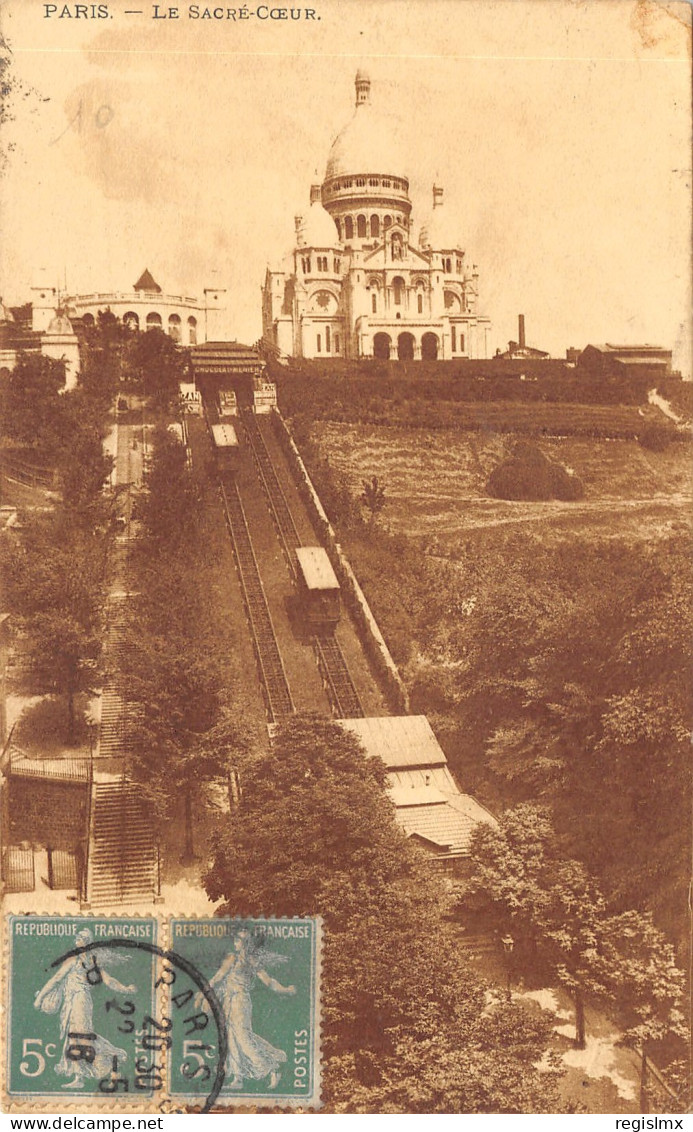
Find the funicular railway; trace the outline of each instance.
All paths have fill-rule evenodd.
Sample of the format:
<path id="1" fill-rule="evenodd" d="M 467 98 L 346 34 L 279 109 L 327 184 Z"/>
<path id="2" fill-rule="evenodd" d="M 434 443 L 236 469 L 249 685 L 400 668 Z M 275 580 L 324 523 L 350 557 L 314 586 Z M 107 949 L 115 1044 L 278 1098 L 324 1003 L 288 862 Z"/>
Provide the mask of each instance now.
<path id="1" fill-rule="evenodd" d="M 297 553 L 303 542 L 298 531 L 263 433 L 263 425 L 251 411 L 243 410 L 241 416 L 245 438 L 254 458 L 258 473 L 294 582 L 300 581 Z M 320 670 L 326 685 L 335 716 L 339 718 L 360 717 L 365 714 L 340 645 L 335 634 L 336 621 L 310 624 L 312 639 Z"/>
<path id="2" fill-rule="evenodd" d="M 278 642 L 236 476 L 239 456 L 239 440 L 252 455 L 259 482 L 274 523 L 294 585 L 300 590 L 300 571 L 296 552 L 303 544 L 260 424 L 253 410 L 244 408 L 233 419 L 236 427 L 210 423 L 215 415 L 213 406 L 206 404 L 207 422 L 214 446 L 221 493 L 227 525 L 231 538 L 245 606 L 270 720 L 274 722 L 295 710 Z M 305 619 L 315 653 L 319 669 L 334 715 L 339 718 L 363 717 L 364 711 L 335 632 L 336 620 L 329 623 Z"/>

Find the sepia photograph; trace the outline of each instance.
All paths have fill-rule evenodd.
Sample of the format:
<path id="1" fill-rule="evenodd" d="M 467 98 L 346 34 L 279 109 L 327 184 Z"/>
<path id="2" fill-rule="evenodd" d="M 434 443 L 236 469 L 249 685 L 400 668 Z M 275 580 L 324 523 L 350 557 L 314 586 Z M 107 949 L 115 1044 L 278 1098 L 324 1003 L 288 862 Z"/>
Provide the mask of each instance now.
<path id="1" fill-rule="evenodd" d="M 106 1114 L 104 1128 L 165 1128 L 181 1114 L 415 1114 L 613 1116 L 610 1128 L 676 1128 L 691 1110 L 692 602 L 691 9 L 685 0 L 309 0 L 307 5 L 0 0 L 0 898 L 2 902 L 1 1106 L 6 1113 Z"/>

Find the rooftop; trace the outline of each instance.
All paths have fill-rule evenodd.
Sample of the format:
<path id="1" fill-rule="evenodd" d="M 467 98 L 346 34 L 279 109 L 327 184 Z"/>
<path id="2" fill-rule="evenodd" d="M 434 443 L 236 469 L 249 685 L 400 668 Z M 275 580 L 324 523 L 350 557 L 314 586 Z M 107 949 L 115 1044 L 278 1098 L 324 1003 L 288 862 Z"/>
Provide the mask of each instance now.
<path id="1" fill-rule="evenodd" d="M 388 768 L 423 766 L 431 767 L 445 765 L 447 760 L 426 717 L 422 715 L 393 717 L 378 717 L 347 719 L 338 721 L 345 728 L 358 736 L 369 755 L 380 757 Z"/>
<path id="2" fill-rule="evenodd" d="M 308 589 L 313 590 L 339 590 L 339 584 L 326 551 L 322 546 L 296 547 L 296 554 L 300 569 Z"/>

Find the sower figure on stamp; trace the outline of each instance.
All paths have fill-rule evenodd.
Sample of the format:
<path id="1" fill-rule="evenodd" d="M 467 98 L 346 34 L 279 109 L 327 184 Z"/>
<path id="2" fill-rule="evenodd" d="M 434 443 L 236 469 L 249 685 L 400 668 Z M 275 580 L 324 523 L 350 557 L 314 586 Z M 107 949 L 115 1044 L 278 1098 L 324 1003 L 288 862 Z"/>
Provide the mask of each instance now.
<path id="1" fill-rule="evenodd" d="M 94 1057 L 89 1061 L 85 1056 L 75 1060 L 69 1056 L 69 1049 L 76 1041 L 69 1035 L 93 1035 L 93 1015 L 92 986 L 95 982 L 89 980 L 90 972 L 97 972 L 97 980 L 113 991 L 123 994 L 134 994 L 138 988 L 132 985 L 124 985 L 107 973 L 103 965 L 104 952 L 98 951 L 98 964 L 94 950 L 67 958 L 34 998 L 34 1007 L 47 1014 L 60 1013 L 60 1034 L 63 1044 L 62 1055 L 55 1067 L 56 1074 L 70 1078 L 62 1088 L 79 1089 L 84 1088 L 86 1078 L 101 1079 L 108 1076 L 112 1069 L 114 1056 L 121 1064 L 127 1057 L 125 1050 L 116 1047 L 107 1039 L 97 1034 L 89 1040 L 88 1047 L 93 1049 Z M 85 947 L 93 941 L 92 933 L 85 928 L 75 936 L 75 948 Z"/>
<path id="2" fill-rule="evenodd" d="M 234 951 L 227 956 L 209 983 L 216 992 L 225 1015 L 228 1033 L 228 1052 L 226 1064 L 226 1076 L 231 1088 L 241 1088 L 244 1079 L 260 1080 L 269 1076 L 268 1088 L 275 1089 L 279 1083 L 281 1075 L 280 1066 L 286 1062 L 287 1055 L 254 1032 L 252 1026 L 252 1006 L 250 992 L 256 978 L 279 995 L 296 995 L 296 986 L 284 986 L 266 972 L 265 966 L 288 962 L 286 957 L 266 949 L 262 937 L 256 937 L 243 928 L 234 938 Z"/>

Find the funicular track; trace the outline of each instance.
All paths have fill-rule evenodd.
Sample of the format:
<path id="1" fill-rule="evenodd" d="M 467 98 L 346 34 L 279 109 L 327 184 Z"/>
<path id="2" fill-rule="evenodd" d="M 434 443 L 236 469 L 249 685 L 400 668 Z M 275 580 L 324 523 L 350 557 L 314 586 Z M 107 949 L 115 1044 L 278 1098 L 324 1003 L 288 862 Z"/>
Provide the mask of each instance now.
<path id="1" fill-rule="evenodd" d="M 329 696 L 336 716 L 344 719 L 364 716 L 364 711 L 340 646 L 333 632 L 323 632 L 314 636 L 313 640 L 317 655 L 320 670 L 326 682 Z"/>
<path id="2" fill-rule="evenodd" d="M 241 415 L 245 438 L 252 452 L 260 478 L 294 581 L 298 578 L 295 551 L 302 542 L 260 426 L 252 411 L 244 410 Z M 339 718 L 362 717 L 364 712 L 340 645 L 333 631 L 325 630 L 312 637 L 321 674 L 325 683 L 334 713 Z"/>
<path id="3" fill-rule="evenodd" d="M 295 524 L 291 511 L 275 469 L 266 443 L 256 418 L 252 411 L 244 410 L 241 414 L 244 436 L 253 455 L 259 475 L 293 578 L 296 579 L 296 568 L 295 549 L 303 544 Z"/>
<path id="4" fill-rule="evenodd" d="M 236 483 L 231 477 L 225 476 L 220 481 L 221 492 L 228 528 L 231 536 L 243 597 L 252 634 L 255 651 L 263 685 L 270 722 L 276 722 L 283 717 L 292 714 L 295 710 L 252 543 L 245 513 Z"/>

